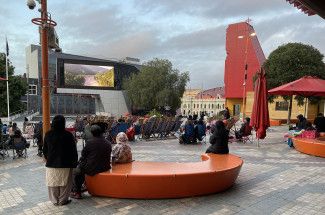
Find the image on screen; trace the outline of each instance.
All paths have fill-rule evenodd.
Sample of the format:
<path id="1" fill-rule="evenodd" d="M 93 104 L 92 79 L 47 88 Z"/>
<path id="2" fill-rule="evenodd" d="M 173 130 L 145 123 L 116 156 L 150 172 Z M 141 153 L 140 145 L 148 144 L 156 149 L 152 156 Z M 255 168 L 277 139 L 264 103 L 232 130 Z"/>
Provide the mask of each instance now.
<path id="1" fill-rule="evenodd" d="M 114 87 L 114 67 L 110 66 L 89 65 L 81 64 L 71 64 L 65 63 L 64 66 L 64 82 L 66 86 L 77 86 L 88 87 L 86 86 L 93 87 Z"/>

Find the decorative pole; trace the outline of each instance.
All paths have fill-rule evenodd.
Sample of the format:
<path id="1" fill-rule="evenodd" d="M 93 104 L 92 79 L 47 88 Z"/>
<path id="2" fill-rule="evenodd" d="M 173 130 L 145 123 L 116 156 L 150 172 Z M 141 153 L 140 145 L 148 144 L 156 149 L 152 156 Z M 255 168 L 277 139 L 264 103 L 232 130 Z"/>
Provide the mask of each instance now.
<path id="1" fill-rule="evenodd" d="M 55 21 L 51 20 L 52 19 L 48 17 L 47 6 L 47 0 L 41 0 L 41 18 L 36 18 L 32 19 L 32 22 L 37 25 L 41 26 L 41 44 L 42 66 L 42 107 L 43 129 L 43 137 L 46 133 L 46 132 L 50 130 L 50 90 L 48 74 L 48 29 L 49 27 L 53 27 L 57 25 Z"/>

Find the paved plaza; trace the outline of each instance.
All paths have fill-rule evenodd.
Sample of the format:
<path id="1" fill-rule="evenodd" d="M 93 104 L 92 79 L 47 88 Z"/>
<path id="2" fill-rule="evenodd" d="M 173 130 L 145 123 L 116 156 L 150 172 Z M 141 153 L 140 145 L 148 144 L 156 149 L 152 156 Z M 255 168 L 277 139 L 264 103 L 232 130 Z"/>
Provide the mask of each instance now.
<path id="1" fill-rule="evenodd" d="M 261 147 L 248 143 L 230 143 L 230 152 L 242 157 L 244 164 L 235 185 L 227 191 L 213 195 L 180 199 L 154 200 L 144 200 L 101 198 L 87 195 L 81 200 L 73 200 L 71 204 L 60 207 L 54 206 L 49 202 L 45 182 L 45 169 L 43 160 L 36 155 L 36 147 L 31 147 L 28 152 L 30 156 L 26 159 L 13 159 L 0 160 L 0 214 L 85 214 L 89 215 L 94 214 L 224 214 L 325 214 L 325 159 L 306 155 L 289 148 L 284 142 L 283 135 L 287 127 L 273 127 L 269 130 L 267 139 L 261 142 Z M 181 162 L 198 161 L 209 144 L 189 145 L 180 145 L 176 139 L 148 141 L 138 141 L 132 144 L 133 155 L 135 160 L 148 161 L 177 161 Z M 80 151 L 82 144 L 77 144 Z M 114 186 L 112 183 L 106 186 Z"/>

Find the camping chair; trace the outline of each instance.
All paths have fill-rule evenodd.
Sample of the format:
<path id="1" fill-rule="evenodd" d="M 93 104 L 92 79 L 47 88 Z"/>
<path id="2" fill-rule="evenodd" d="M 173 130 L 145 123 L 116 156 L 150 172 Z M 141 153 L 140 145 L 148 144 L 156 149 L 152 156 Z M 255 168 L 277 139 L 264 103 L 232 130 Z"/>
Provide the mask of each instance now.
<path id="1" fill-rule="evenodd" d="M 249 127 L 245 132 L 245 133 L 242 137 L 243 144 L 244 143 L 248 143 L 247 142 L 253 143 L 254 138 L 253 135 L 252 131 L 253 129 L 250 125 Z"/>
<path id="2" fill-rule="evenodd" d="M 18 157 L 22 157 L 26 159 L 27 157 L 27 148 L 29 147 L 29 143 L 28 143 L 21 137 L 12 137 L 12 142 L 13 158 L 14 159 Z"/>

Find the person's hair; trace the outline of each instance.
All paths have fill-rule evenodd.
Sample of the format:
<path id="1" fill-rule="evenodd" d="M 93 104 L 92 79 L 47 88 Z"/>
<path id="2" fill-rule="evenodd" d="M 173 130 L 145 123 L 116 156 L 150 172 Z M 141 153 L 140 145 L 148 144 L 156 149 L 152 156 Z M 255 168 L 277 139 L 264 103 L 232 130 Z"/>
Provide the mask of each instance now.
<path id="1" fill-rule="evenodd" d="M 24 121 L 28 121 L 28 118 L 26 117 L 25 116 Z"/>
<path id="2" fill-rule="evenodd" d="M 298 120 L 301 120 L 303 117 L 302 113 L 301 115 L 300 113 L 297 117 Z"/>
<path id="3" fill-rule="evenodd" d="M 19 137 L 23 136 L 22 135 L 20 130 L 15 130 L 14 132 L 14 136 Z"/>
<path id="4" fill-rule="evenodd" d="M 55 131 L 60 131 L 65 130 L 65 117 L 61 115 L 57 115 L 53 118 L 52 123 L 52 129 Z"/>
<path id="5" fill-rule="evenodd" d="M 226 128 L 224 123 L 222 122 L 224 121 L 218 120 L 215 124 L 215 128 L 214 133 L 215 135 L 221 137 L 227 134 Z"/>
<path id="6" fill-rule="evenodd" d="M 127 135 L 123 132 L 119 132 L 116 137 L 116 141 L 118 144 L 122 143 L 126 143 L 128 140 Z"/>
<path id="7" fill-rule="evenodd" d="M 248 117 L 245 118 L 248 123 L 250 122 L 250 118 Z"/>
<path id="8" fill-rule="evenodd" d="M 103 133 L 103 132 L 102 128 L 98 125 L 94 124 L 96 125 L 92 125 L 90 130 L 93 136 L 96 137 L 100 137 Z"/>
<path id="9" fill-rule="evenodd" d="M 17 123 L 14 122 L 12 125 L 12 128 L 17 128 Z"/>
<path id="10" fill-rule="evenodd" d="M 324 116 L 323 113 L 318 113 L 317 116 L 319 117 L 323 117 Z"/>

